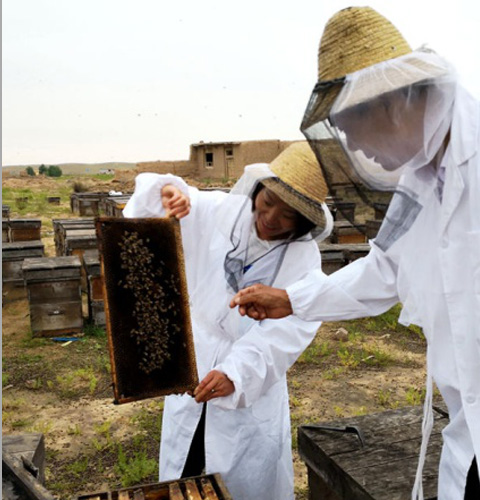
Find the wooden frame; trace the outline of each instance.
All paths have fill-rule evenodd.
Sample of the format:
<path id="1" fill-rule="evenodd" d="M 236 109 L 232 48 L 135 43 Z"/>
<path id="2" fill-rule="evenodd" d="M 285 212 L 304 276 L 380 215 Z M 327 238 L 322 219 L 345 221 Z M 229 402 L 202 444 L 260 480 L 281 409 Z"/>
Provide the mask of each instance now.
<path id="1" fill-rule="evenodd" d="M 101 273 L 103 277 L 104 298 L 107 334 L 110 353 L 115 403 L 123 403 L 175 393 L 192 392 L 198 383 L 183 253 L 179 222 L 173 218 L 129 219 L 103 217 L 96 220 L 96 228 L 99 244 Z"/>

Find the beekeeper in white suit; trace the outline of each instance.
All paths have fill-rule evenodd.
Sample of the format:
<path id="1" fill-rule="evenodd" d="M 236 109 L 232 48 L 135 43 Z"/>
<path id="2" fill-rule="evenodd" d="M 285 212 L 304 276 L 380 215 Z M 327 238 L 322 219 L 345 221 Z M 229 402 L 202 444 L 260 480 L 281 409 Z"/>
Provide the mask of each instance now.
<path id="1" fill-rule="evenodd" d="M 335 169 L 340 169 L 362 199 L 373 204 L 372 191 L 393 189 L 394 195 L 369 255 L 327 277 L 315 269 L 302 281 L 282 289 L 258 285 L 242 291 L 233 300 L 231 306 L 239 305 L 241 313 L 256 318 L 293 316 L 305 320 L 333 321 L 380 314 L 399 302 L 403 304 L 400 323 L 421 325 L 427 341 L 427 384 L 421 452 L 412 498 L 423 498 L 421 476 L 427 443 L 432 427 L 432 379 L 436 384 L 448 407 L 450 421 L 443 433 L 443 446 L 439 471 L 438 500 L 480 499 L 479 477 L 477 465 L 480 454 L 480 105 L 462 88 L 452 67 L 434 52 L 424 49 L 413 51 L 393 25 L 371 8 L 343 9 L 329 20 L 322 36 L 319 53 L 319 78 L 304 116 L 302 130 L 317 154 L 327 182 L 333 178 Z M 316 146 L 327 137 L 337 146 L 328 150 Z"/>
<path id="2" fill-rule="evenodd" d="M 315 156 L 305 141 L 291 145 L 269 165 L 258 164 L 247 167 L 244 174 L 229 194 L 218 191 L 205 192 L 189 186 L 179 177 L 149 173 L 138 174 L 134 193 L 124 210 L 125 217 L 157 217 L 168 215 L 180 218 L 198 373 L 201 381 L 193 395 L 172 395 L 165 398 L 160 455 L 160 481 L 207 473 L 220 473 L 235 500 L 294 499 L 291 436 L 286 372 L 312 340 L 320 324 L 292 317 L 279 321 L 256 322 L 239 316 L 228 304 L 238 290 L 255 282 L 284 287 L 300 279 L 312 268 L 320 269 L 320 255 L 317 242 L 330 234 L 332 218 L 325 203 L 327 189 Z"/>

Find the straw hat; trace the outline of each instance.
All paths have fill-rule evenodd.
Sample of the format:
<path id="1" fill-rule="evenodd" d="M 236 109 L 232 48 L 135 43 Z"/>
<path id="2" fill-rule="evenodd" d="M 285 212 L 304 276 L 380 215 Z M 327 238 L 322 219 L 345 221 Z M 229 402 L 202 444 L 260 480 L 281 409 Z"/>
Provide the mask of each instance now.
<path id="1" fill-rule="evenodd" d="M 289 146 L 269 164 L 269 168 L 277 177 L 262 180 L 262 184 L 279 196 L 282 200 L 318 226 L 325 226 L 325 218 L 321 205 L 325 200 L 328 193 L 328 189 L 315 155 L 307 142 L 296 142 Z"/>
<path id="2" fill-rule="evenodd" d="M 318 81 L 324 81 L 333 80 L 375 64 L 410 53 L 412 49 L 394 25 L 389 21 L 370 7 L 351 7 L 340 11 L 331 18 L 326 25 L 320 43 L 318 55 Z"/>
<path id="3" fill-rule="evenodd" d="M 324 85 L 326 89 L 316 111 L 317 117 L 326 118 L 334 101 L 342 87 L 341 80 L 347 75 L 372 65 L 410 53 L 412 49 L 394 25 L 389 21 L 370 7 L 351 7 L 342 10 L 335 14 L 326 24 L 320 43 L 318 55 L 318 85 Z"/>

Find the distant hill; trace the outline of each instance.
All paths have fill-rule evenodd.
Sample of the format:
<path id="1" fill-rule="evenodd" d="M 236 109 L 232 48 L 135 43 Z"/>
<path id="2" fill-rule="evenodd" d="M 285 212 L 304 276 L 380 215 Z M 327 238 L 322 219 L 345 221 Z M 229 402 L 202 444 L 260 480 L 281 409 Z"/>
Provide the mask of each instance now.
<path id="1" fill-rule="evenodd" d="M 96 163 L 92 164 L 84 163 L 66 163 L 54 164 L 61 168 L 64 175 L 87 175 L 96 174 L 104 170 L 127 170 L 134 169 L 137 165 L 136 163 L 114 162 L 106 162 L 104 163 Z M 27 165 L 5 166 L 2 168 L 2 172 L 8 172 L 12 175 L 17 175 L 29 166 L 30 166 L 37 172 L 40 164 L 31 165 Z M 51 164 L 44 164 L 48 167 Z"/>

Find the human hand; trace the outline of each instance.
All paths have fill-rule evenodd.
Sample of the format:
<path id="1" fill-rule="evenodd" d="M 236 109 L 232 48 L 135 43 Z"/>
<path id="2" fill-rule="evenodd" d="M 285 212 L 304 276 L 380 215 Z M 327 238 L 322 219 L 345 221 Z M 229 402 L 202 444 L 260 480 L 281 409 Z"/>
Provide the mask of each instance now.
<path id="1" fill-rule="evenodd" d="M 282 289 L 273 288 L 262 284 L 256 284 L 239 291 L 229 303 L 231 308 L 238 306 L 239 312 L 242 316 L 246 315 L 253 319 L 262 320 L 267 318 L 276 319 L 283 318 L 293 313 L 292 307 L 287 292 Z"/>
<path id="2" fill-rule="evenodd" d="M 197 403 L 206 402 L 214 398 L 227 396 L 233 393 L 235 389 L 233 382 L 223 373 L 217 370 L 211 370 L 194 390 L 194 396 Z"/>
<path id="3" fill-rule="evenodd" d="M 190 201 L 189 197 L 176 187 L 170 184 L 163 186 L 161 193 L 161 198 L 162 204 L 166 211 L 166 215 L 169 217 L 176 217 L 177 219 L 181 219 L 190 213 Z"/>

